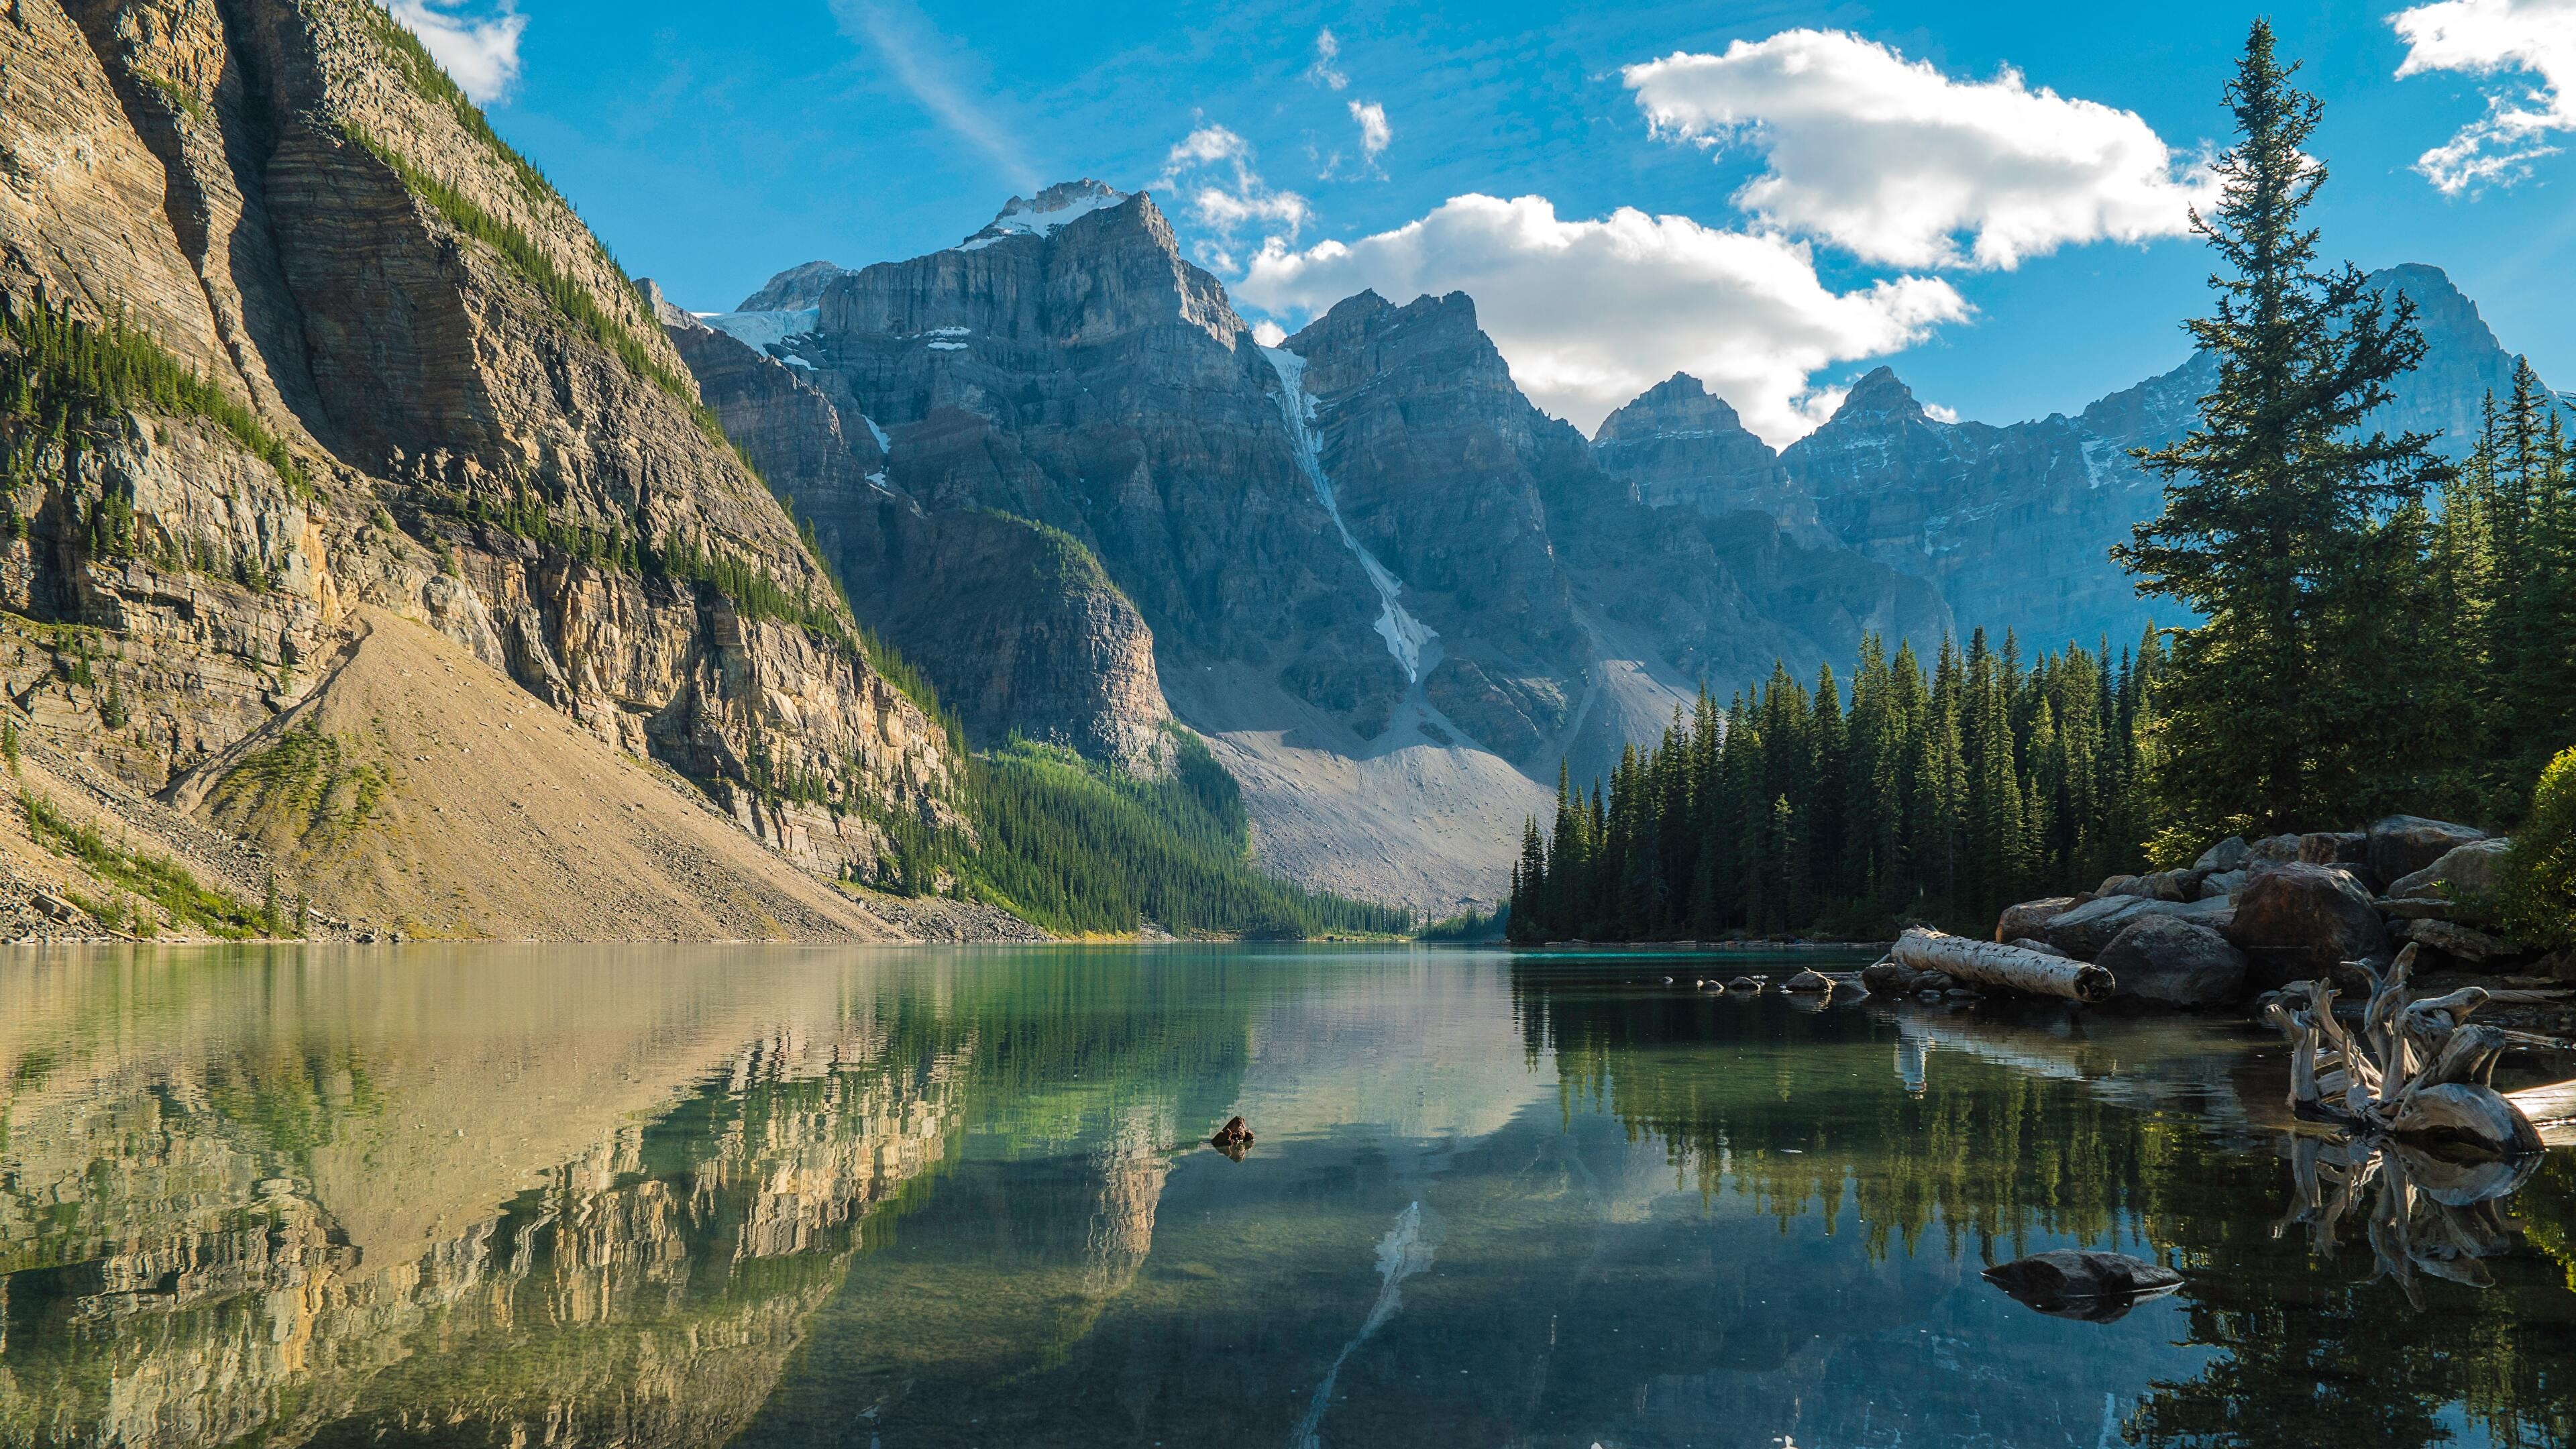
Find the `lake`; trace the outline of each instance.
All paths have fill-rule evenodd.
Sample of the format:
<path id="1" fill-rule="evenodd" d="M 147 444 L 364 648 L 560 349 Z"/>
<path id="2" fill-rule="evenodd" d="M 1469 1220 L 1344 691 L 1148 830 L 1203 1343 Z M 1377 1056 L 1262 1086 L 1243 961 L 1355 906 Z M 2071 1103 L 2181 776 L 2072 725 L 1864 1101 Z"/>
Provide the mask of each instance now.
<path id="1" fill-rule="evenodd" d="M 2246 1025 L 1708 994 L 1692 979 L 1794 969 L 1828 958 L 1521 955 L 1471 949 L 1223 946 L 914 949 L 413 947 L 16 951 L 0 976 L 0 1444 L 1630 1446 L 2567 1444 L 2576 1434 L 2576 1153 L 2510 1172 L 2379 1155 L 2288 1132 L 2278 1042 Z M 2185 1286 L 2105 1322 L 2033 1311 L 1979 1278 L 1987 1264 L 2065 1246 L 2109 1247 L 2179 1268 Z M 1237 1113 L 1258 1136 L 1238 1162 L 1201 1141 Z"/>

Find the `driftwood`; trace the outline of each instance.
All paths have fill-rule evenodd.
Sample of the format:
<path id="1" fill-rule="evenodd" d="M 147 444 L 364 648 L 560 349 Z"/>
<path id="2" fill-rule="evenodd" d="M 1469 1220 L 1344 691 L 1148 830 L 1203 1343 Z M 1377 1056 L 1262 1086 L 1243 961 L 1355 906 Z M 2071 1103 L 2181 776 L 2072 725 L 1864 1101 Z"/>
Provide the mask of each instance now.
<path id="1" fill-rule="evenodd" d="M 2481 1260 L 2510 1250 L 2514 1236 L 2500 1210 L 2499 1201 L 2520 1188 L 2540 1163 L 2536 1155 L 2464 1161 L 2425 1153 L 2385 1138 L 2348 1137 L 2334 1142 L 2303 1134 L 2290 1141 L 2296 1197 L 2274 1234 L 2304 1226 L 2318 1255 L 2331 1257 L 2344 1241 L 2348 1223 L 2359 1219 L 2379 1276 L 2394 1280 L 2420 1309 L 2419 1274 L 2484 1287 L 2491 1280 Z"/>
<path id="2" fill-rule="evenodd" d="M 2043 996 L 2058 997 L 2093 1003 L 2109 999 L 2117 989 L 2114 975 L 2100 966 L 2004 944 L 1954 936 L 1921 928 L 1908 928 L 1890 950 L 1891 960 L 1919 971 L 1939 971 L 1958 981 Z"/>
<path id="3" fill-rule="evenodd" d="M 2545 1038 L 2467 1022 L 2473 1011 L 2491 1002 L 2547 999 L 2545 994 L 2468 987 L 2439 997 L 2416 999 L 2407 986 L 2419 948 L 2409 943 L 2385 972 L 2374 971 L 2360 1032 L 2349 1031 L 2335 1012 L 2336 989 L 2330 980 L 2301 981 L 2283 989 L 2266 1008 L 2266 1015 L 2292 1044 L 2290 1104 L 2302 1116 L 2339 1123 L 2363 1134 L 2459 1144 L 2509 1156 L 2538 1152 L 2544 1145 L 2535 1123 L 2576 1109 L 2576 1083 L 2560 1083 L 2506 1096 L 2492 1087 L 2493 1065 L 2510 1045 L 2561 1045 Z"/>

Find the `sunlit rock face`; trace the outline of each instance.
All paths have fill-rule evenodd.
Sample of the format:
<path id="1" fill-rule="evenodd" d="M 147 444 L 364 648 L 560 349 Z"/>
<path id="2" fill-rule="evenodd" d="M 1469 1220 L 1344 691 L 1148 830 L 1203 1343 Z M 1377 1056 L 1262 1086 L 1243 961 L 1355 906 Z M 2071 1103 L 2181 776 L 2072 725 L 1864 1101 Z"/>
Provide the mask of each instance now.
<path id="1" fill-rule="evenodd" d="M 821 780 L 843 809 L 920 809 L 952 769 L 940 731 L 851 650 L 830 648 L 769 610 L 744 612 L 643 559 L 678 543 L 728 559 L 833 615 L 831 583 L 776 500 L 701 420 L 684 364 L 602 246 L 542 177 L 499 147 L 413 39 L 369 0 L 244 0 L 237 4 L 30 0 L 0 30 L 0 150 L 15 181 L 0 190 L 0 301 L 21 318 L 48 311 L 91 326 L 122 318 L 241 409 L 285 451 L 274 457 L 204 415 L 141 408 L 72 440 L 22 437 L 29 466 L 12 470 L 0 543 L 0 608 L 27 620 L 116 631 L 111 691 L 55 682 L 47 631 L 12 627 L 6 683 L 43 735 L 154 792 L 213 760 L 320 689 L 362 603 L 428 623 L 605 742 L 665 762 L 730 801 L 771 768 Z M 110 495 L 132 504 L 131 537 L 113 540 L 84 525 Z"/>

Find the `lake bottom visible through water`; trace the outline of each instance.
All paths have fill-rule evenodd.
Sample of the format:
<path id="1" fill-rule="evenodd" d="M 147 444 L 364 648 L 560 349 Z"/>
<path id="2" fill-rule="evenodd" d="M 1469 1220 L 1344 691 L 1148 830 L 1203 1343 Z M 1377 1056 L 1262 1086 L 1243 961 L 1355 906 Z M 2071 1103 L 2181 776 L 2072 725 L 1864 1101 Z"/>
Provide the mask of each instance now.
<path id="1" fill-rule="evenodd" d="M 0 973 L 0 1444 L 1628 1446 L 2567 1445 L 2576 1435 L 2576 1153 L 2480 1166 L 2363 1149 L 2291 1128 L 2278 1040 L 2241 1021 L 1715 993 L 1694 982 L 1847 964 L 1827 955 L 1516 954 L 1479 949 L 1195 945 L 1133 948 L 149 948 L 18 952 Z M 2178 1269 L 2179 1290 L 2128 1304 L 2036 1312 L 1980 1278 L 1988 1265 L 2065 1246 L 2115 1250 Z M 1239 1158 L 1204 1141 L 1237 1114 L 1256 1136 Z"/>

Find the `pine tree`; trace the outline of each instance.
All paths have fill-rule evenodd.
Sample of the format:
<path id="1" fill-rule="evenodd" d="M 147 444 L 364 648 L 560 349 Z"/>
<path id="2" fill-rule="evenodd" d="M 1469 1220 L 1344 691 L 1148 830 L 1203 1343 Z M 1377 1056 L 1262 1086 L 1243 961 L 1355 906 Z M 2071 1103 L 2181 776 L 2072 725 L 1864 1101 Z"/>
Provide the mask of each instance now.
<path id="1" fill-rule="evenodd" d="M 2418 661 L 2386 652 L 2397 638 L 2389 583 L 2414 561 L 2386 523 L 2441 475 L 2424 436 L 2357 430 L 2425 351 L 2409 300 L 2388 303 L 2354 266 L 2319 271 L 2316 230 L 2301 221 L 2327 173 L 2304 149 L 2321 115 L 2317 99 L 2293 87 L 2267 22 L 2256 22 L 2226 96 L 2239 138 L 2217 165 L 2223 188 L 2216 212 L 2193 223 L 2222 259 L 2213 315 L 2188 324 L 2196 343 L 2218 362 L 2218 379 L 2193 430 L 2176 444 L 2138 456 L 2166 482 L 2163 512 L 2114 553 L 2148 592 L 2177 598 L 2206 618 L 2200 627 L 2176 632 L 2161 691 L 2172 737 L 2190 746 L 2156 782 L 2167 809 L 2203 824 L 2244 812 L 2268 829 L 2346 818 L 2365 790 L 2363 742 Z"/>

